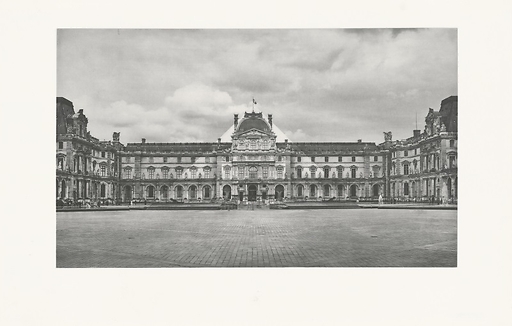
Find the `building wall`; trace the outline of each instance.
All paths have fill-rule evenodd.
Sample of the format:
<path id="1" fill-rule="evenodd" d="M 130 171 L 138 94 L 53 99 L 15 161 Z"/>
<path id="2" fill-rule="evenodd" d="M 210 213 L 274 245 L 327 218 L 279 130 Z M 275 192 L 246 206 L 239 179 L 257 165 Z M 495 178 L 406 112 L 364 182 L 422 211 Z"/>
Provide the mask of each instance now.
<path id="1" fill-rule="evenodd" d="M 372 197 L 384 196 L 405 199 L 425 199 L 433 196 L 439 199 L 457 199 L 457 165 L 456 96 L 443 100 L 442 111 L 429 110 L 425 120 L 425 131 L 416 130 L 412 138 L 392 142 L 390 133 L 385 136 L 385 142 L 380 144 L 356 142 L 348 143 L 276 143 L 269 124 L 270 131 L 259 135 L 268 142 L 264 147 L 260 144 L 252 150 L 247 147 L 237 145 L 245 136 L 244 132 L 234 132 L 234 143 L 173 143 L 146 143 L 145 138 L 139 143 L 123 144 L 119 142 L 119 133 L 114 133 L 112 141 L 99 141 L 87 132 L 88 122 L 82 110 L 75 114 L 71 101 L 57 97 L 56 194 L 58 198 L 85 199 L 109 199 L 126 202 L 135 199 L 154 201 L 200 201 L 218 199 L 228 196 L 246 200 L 255 193 L 258 199 L 318 200 L 327 198 Z"/>

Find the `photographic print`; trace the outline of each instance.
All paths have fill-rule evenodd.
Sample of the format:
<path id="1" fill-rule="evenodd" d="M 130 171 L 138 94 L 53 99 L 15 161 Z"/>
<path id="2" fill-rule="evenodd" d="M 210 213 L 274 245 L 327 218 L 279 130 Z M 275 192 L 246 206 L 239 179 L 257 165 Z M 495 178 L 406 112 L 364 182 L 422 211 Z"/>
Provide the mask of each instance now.
<path id="1" fill-rule="evenodd" d="M 457 267 L 458 130 L 457 28 L 389 29 L 57 29 L 56 163 L 56 263 L 58 268 L 325 267 Z"/>

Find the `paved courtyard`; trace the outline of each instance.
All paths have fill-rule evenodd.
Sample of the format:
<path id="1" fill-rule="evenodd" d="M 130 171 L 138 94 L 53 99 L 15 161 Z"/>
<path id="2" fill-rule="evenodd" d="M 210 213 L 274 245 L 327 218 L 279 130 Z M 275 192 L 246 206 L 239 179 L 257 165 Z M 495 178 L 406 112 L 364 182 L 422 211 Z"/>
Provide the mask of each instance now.
<path id="1" fill-rule="evenodd" d="M 230 211 L 148 211 L 88 212 L 57 212 L 57 267 L 125 267 L 129 268 L 148 267 L 307 267 L 454 267 L 457 263 L 457 211 L 350 209 L 334 210 L 278 210 Z"/>

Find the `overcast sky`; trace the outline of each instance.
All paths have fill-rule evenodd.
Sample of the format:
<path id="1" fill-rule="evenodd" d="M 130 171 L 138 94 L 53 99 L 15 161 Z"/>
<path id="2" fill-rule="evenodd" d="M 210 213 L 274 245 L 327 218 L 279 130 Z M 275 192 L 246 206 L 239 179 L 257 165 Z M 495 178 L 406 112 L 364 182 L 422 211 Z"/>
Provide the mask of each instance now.
<path id="1" fill-rule="evenodd" d="M 457 94 L 457 30 L 451 29 L 392 30 L 388 29 L 294 30 L 58 30 L 57 61 L 57 94 L 73 102 L 76 110 L 82 108 L 89 121 L 89 130 L 96 138 L 109 140 L 115 130 L 121 132 L 121 142 L 140 142 L 141 137 L 150 142 L 174 142 L 215 141 L 233 124 L 233 114 L 252 110 L 251 102 L 253 97 L 257 100 L 256 110 L 273 114 L 275 124 L 293 141 L 357 141 L 383 142 L 383 131 L 393 131 L 393 140 L 411 137 L 418 116 L 418 129 L 423 129 L 425 116 L 429 107 L 438 110 L 442 99 Z"/>

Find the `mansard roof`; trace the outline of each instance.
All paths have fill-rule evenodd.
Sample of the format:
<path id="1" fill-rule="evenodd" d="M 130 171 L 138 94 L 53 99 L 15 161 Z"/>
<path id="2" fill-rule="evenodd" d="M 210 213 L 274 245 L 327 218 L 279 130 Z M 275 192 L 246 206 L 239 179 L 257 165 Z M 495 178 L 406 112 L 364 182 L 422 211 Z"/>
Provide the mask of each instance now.
<path id="1" fill-rule="evenodd" d="M 132 151 L 155 152 L 161 152 L 195 154 L 204 154 L 211 153 L 215 151 L 222 151 L 231 148 L 231 143 L 207 142 L 209 143 L 128 143 L 125 147 L 125 151 Z"/>
<path id="2" fill-rule="evenodd" d="M 379 147 L 375 143 L 365 142 L 356 142 L 352 143 L 346 142 L 298 142 L 294 143 L 287 143 L 291 150 L 297 152 L 302 153 L 306 155 L 315 155 L 336 154 L 341 155 L 347 152 L 366 151 L 378 151 Z M 284 148 L 288 145 L 286 143 L 277 143 L 277 148 Z"/>

